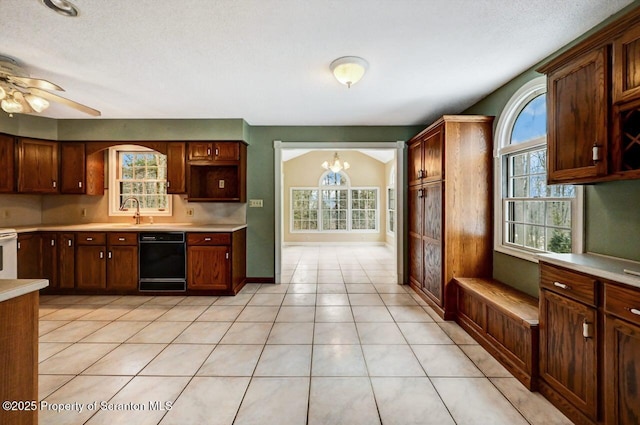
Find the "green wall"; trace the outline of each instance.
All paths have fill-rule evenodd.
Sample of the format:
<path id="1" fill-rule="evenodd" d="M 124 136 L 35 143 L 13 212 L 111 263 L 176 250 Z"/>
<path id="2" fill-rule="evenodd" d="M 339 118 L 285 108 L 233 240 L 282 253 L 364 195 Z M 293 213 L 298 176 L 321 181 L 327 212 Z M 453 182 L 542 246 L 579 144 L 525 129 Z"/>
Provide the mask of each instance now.
<path id="1" fill-rule="evenodd" d="M 605 183 L 585 186 L 585 251 L 640 261 L 640 209 L 636 206 L 640 201 L 640 180 Z M 494 277 L 534 296 L 538 296 L 538 265 L 531 262 L 494 251 Z M 541 75 L 534 70 L 541 64 L 534 64 L 531 68 L 516 77 L 462 113 L 496 115 L 496 123 L 504 107 L 513 94 L 525 83 Z M 548 57 L 542 63 L 561 53 L 618 17 L 639 6 L 640 1 L 635 1 L 629 6 L 606 20 L 568 45 Z"/>

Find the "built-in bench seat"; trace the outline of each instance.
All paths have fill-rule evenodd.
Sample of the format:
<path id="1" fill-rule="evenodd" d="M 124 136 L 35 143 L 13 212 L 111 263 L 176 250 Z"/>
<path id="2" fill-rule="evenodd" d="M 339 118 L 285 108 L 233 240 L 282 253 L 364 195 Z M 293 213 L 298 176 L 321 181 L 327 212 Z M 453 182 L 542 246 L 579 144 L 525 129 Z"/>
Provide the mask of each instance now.
<path id="1" fill-rule="evenodd" d="M 462 327 L 506 368 L 530 390 L 536 390 L 538 370 L 538 326 L 539 320 L 537 299 L 496 280 L 488 278 L 454 278 L 454 289 L 456 297 L 456 322 Z"/>

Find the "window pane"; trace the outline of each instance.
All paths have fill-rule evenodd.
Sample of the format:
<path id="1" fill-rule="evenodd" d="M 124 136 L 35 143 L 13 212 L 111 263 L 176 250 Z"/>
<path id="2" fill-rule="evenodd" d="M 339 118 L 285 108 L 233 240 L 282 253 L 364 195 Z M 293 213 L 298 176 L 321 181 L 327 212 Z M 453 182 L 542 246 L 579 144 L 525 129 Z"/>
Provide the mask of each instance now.
<path id="1" fill-rule="evenodd" d="M 513 126 L 511 137 L 511 144 L 515 144 L 535 139 L 546 135 L 546 94 L 541 94 L 530 101 L 522 110 L 519 114 Z"/>
<path id="2" fill-rule="evenodd" d="M 545 221 L 545 203 L 537 201 L 524 201 L 524 214 L 526 223 L 544 225 Z"/>
<path id="3" fill-rule="evenodd" d="M 571 230 L 552 229 L 548 228 L 547 233 L 548 246 L 546 248 L 547 251 L 559 253 L 571 253 Z"/>
<path id="4" fill-rule="evenodd" d="M 513 155 L 510 158 L 511 175 L 516 176 L 520 176 L 526 174 L 528 168 L 527 153 L 523 154 Z"/>
<path id="5" fill-rule="evenodd" d="M 563 227 L 567 229 L 571 228 L 571 201 L 554 201 L 552 202 L 547 202 L 547 218 L 546 224 L 549 226 L 559 227 Z"/>
<path id="6" fill-rule="evenodd" d="M 542 251 L 545 250 L 545 228 L 542 226 L 525 225 L 524 227 L 525 241 L 525 247 L 531 248 Z"/>

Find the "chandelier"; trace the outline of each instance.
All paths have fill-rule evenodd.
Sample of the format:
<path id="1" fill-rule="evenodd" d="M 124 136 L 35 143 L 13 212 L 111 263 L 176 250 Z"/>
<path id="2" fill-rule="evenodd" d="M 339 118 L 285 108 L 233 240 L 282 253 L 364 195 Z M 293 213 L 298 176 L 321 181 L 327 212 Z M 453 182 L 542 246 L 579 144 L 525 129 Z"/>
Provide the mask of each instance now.
<path id="1" fill-rule="evenodd" d="M 332 172 L 336 173 L 344 169 L 345 170 L 350 168 L 350 164 L 347 161 L 341 162 L 337 152 L 335 152 L 333 158 L 331 162 L 325 161 L 321 164 L 324 169 L 334 171 Z"/>

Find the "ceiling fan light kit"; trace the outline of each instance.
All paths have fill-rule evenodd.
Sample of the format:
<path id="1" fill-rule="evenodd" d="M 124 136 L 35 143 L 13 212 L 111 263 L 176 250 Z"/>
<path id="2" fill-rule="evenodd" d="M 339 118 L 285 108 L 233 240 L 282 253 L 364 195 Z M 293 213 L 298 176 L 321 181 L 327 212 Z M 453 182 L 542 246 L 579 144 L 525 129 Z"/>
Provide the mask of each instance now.
<path id="1" fill-rule="evenodd" d="M 46 90 L 64 91 L 63 88 L 46 80 L 34 78 L 30 78 L 28 74 L 14 59 L 0 55 L 0 107 L 11 116 L 14 113 L 40 113 L 47 109 L 50 105 L 50 101 L 60 103 L 90 115 L 95 116 L 101 116 L 100 111 L 74 101 L 70 100 L 49 92 Z"/>
<path id="2" fill-rule="evenodd" d="M 351 56 L 344 56 L 335 60 L 330 64 L 330 68 L 336 79 L 341 83 L 345 85 L 349 88 L 360 80 L 364 75 L 369 66 L 368 62 L 361 57 Z"/>
<path id="3" fill-rule="evenodd" d="M 79 12 L 76 6 L 70 2 L 66 0 L 41 0 L 42 4 L 59 14 L 68 17 L 77 17 Z"/>

